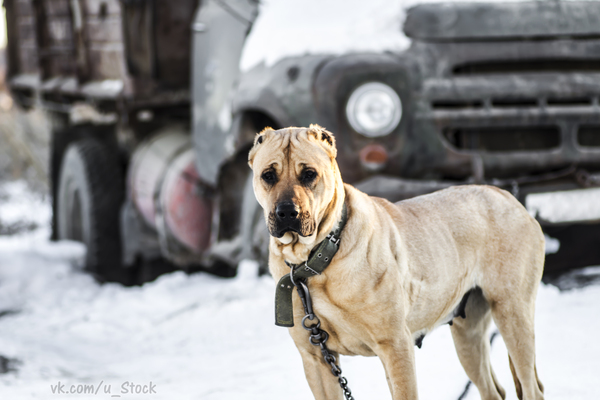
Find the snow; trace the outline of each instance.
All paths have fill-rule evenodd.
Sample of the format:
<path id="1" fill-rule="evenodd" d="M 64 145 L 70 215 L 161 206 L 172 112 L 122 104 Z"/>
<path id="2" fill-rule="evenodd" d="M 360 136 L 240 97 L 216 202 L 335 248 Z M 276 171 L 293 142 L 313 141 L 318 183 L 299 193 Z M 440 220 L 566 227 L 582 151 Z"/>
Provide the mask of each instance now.
<path id="1" fill-rule="evenodd" d="M 257 266 L 251 261 L 241 262 L 239 276 L 228 280 L 201 273 L 188 276 L 182 272 L 171 273 L 141 287 L 128 288 L 115 284 L 100 285 L 79 269 L 86 251 L 80 244 L 69 242 L 50 243 L 47 239 L 50 210 L 47 201 L 28 194 L 24 186 L 12 183 L 0 204 L 0 219 L 33 219 L 43 226 L 38 230 L 0 239 L 0 316 L 0 355 L 13 360 L 14 371 L 0 375 L 1 399 L 89 399 L 102 397 L 109 384 L 111 393 L 129 399 L 191 399 L 214 400 L 261 399 L 303 399 L 312 398 L 304 376 L 300 357 L 286 330 L 273 325 L 274 281 L 269 277 L 257 277 Z M 600 342 L 596 339 L 600 328 L 600 285 L 566 292 L 542 284 L 539 289 L 536 318 L 537 366 L 549 399 L 594 399 L 600 379 Z M 445 325 L 427 336 L 421 349 L 415 349 L 420 398 L 425 399 L 457 399 L 468 380 L 455 354 L 449 329 Z M 342 357 L 342 368 L 357 399 L 390 399 L 383 369 L 377 358 Z M 493 366 L 510 399 L 517 399 L 502 339 L 496 339 L 492 349 Z M 92 385 L 99 390 L 97 395 L 52 394 L 59 381 L 67 390 L 73 385 Z M 122 384 L 132 381 L 140 390 L 155 385 L 156 394 L 134 395 L 122 392 Z M 477 391 L 472 387 L 466 399 L 479 399 Z M 585 269 L 585 274 L 598 275 L 598 267 Z"/>
<path id="2" fill-rule="evenodd" d="M 588 188 L 586 189 L 531 194 L 526 197 L 526 207 L 532 216 L 536 216 L 547 221 L 554 223 L 593 220 L 600 220 L 600 188 Z"/>
<path id="3" fill-rule="evenodd" d="M 342 54 L 354 52 L 365 52 L 402 51 L 410 46 L 410 39 L 405 36 L 402 30 L 407 8 L 423 3 L 440 2 L 440 0 L 329 0 L 325 1 L 315 0 L 264 0 L 260 2 L 259 14 L 246 41 L 240 62 L 240 70 L 246 71 L 262 63 L 269 66 L 286 57 L 308 54 Z M 505 0 L 487 0 L 489 2 L 508 2 Z M 518 2 L 524 0 L 508 0 Z M 486 0 L 475 0 L 479 2 Z"/>
<path id="4" fill-rule="evenodd" d="M 0 226 L 8 226 L 18 224 L 23 225 L 28 223 L 42 228 L 38 233 L 43 235 L 47 233 L 47 229 L 51 216 L 51 210 L 44 196 L 31 192 L 24 181 L 14 181 L 3 184 L 0 188 Z"/>

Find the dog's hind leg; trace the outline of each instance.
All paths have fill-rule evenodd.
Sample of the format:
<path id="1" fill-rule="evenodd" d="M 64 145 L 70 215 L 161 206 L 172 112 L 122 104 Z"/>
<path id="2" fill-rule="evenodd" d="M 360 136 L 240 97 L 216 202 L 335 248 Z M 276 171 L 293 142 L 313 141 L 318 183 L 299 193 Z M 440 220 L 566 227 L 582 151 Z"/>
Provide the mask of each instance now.
<path id="1" fill-rule="evenodd" d="M 491 320 L 490 306 L 483 296 L 481 289 L 477 288 L 471 294 L 466 304 L 465 311 L 466 318 L 457 317 L 453 321 L 451 331 L 459 359 L 468 376 L 478 389 L 483 400 L 500 400 L 505 398 L 505 392 L 498 382 L 492 369 L 490 361 L 490 348 L 488 330 Z"/>
<path id="2" fill-rule="evenodd" d="M 537 376 L 535 361 L 534 316 L 534 304 L 536 291 L 535 288 L 527 293 L 526 300 L 518 301 L 517 296 L 508 296 L 501 301 L 492 302 L 492 314 L 505 343 L 509 354 L 509 361 L 519 400 L 543 400 L 543 386 Z"/>

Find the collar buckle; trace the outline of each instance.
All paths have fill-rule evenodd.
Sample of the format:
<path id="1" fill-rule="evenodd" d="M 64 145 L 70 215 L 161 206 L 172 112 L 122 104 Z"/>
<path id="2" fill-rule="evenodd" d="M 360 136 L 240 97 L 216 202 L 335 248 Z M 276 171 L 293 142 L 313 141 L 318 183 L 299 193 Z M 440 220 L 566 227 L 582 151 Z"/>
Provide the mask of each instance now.
<path id="1" fill-rule="evenodd" d="M 338 238 L 336 239 L 334 235 L 330 233 L 326 238 L 330 240 L 329 241 L 335 244 L 336 245 L 338 245 L 341 239 L 342 238 Z"/>

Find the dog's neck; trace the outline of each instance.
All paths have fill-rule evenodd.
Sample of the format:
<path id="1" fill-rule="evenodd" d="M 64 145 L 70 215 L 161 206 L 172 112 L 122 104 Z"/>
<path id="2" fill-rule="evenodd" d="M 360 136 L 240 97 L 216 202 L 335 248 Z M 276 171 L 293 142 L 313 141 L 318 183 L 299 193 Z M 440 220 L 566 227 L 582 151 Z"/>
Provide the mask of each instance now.
<path id="1" fill-rule="evenodd" d="M 295 264 L 300 264 L 308 259 L 311 251 L 322 241 L 326 238 L 329 233 L 337 227 L 341 220 L 344 201 L 346 196 L 344 187 L 340 177 L 336 182 L 336 189 L 332 200 L 321 216 L 318 226 L 313 235 L 306 237 L 302 237 L 296 233 L 288 232 L 280 239 L 272 238 L 271 249 L 274 254 L 278 255 L 288 262 Z"/>

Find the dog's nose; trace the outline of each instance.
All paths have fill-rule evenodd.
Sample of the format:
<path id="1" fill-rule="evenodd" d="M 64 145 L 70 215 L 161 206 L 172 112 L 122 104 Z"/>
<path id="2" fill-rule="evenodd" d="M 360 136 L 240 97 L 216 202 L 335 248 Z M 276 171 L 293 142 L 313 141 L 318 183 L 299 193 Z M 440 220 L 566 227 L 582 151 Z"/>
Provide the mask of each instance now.
<path id="1" fill-rule="evenodd" d="M 277 205 L 276 210 L 277 219 L 281 221 L 285 221 L 289 222 L 298 219 L 299 210 L 297 206 L 292 202 L 282 202 Z"/>

